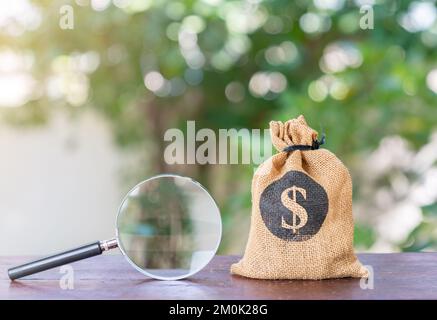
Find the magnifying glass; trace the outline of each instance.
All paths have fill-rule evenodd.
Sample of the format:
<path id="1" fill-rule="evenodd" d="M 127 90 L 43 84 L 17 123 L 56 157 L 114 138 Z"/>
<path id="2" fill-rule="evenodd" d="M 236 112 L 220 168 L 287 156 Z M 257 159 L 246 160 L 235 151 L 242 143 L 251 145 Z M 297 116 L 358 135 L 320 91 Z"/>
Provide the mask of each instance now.
<path id="1" fill-rule="evenodd" d="M 110 240 L 100 241 L 19 266 L 9 269 L 8 274 L 12 281 L 36 273 L 80 260 L 99 255 L 104 252 L 118 247 L 130 265 L 145 275 L 159 280 L 175 280 L 189 277 L 204 268 L 214 256 L 220 243 L 222 227 L 219 209 L 213 199 L 203 186 L 190 178 L 167 174 L 153 177 L 136 185 L 124 198 L 118 212 L 116 226 L 116 237 Z"/>

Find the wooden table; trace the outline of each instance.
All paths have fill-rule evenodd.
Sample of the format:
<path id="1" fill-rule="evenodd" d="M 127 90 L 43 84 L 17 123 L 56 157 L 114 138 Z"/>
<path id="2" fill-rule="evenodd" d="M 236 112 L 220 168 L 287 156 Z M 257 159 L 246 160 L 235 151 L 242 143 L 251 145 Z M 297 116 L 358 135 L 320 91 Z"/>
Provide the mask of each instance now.
<path id="1" fill-rule="evenodd" d="M 29 260 L 29 258 L 17 257 L 0 257 L 0 299 L 293 299 L 437 299 L 437 253 L 397 253 L 395 254 L 360 254 L 359 257 L 363 264 L 372 266 L 375 274 L 374 289 L 361 290 L 359 279 L 345 279 L 314 281 L 281 281 L 255 280 L 229 275 L 229 265 L 239 259 L 235 256 L 218 256 L 202 271 L 188 279 L 176 281 L 161 281 L 147 278 L 135 270 L 119 255 L 100 256 L 72 264 L 74 268 L 74 290 L 61 290 L 60 283 L 61 274 L 59 268 L 34 275 L 20 281 L 10 282 L 5 269 Z"/>

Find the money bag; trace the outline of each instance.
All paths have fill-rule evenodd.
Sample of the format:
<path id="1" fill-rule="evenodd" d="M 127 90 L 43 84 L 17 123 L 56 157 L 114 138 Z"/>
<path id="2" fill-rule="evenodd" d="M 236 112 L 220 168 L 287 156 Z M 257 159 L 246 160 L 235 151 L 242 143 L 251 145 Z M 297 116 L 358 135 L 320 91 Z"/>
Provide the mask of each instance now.
<path id="1" fill-rule="evenodd" d="M 367 277 L 367 269 L 362 266 L 355 255 L 353 247 L 352 184 L 351 177 L 345 165 L 333 153 L 319 146 L 324 143 L 324 137 L 319 141 L 317 132 L 308 126 L 303 116 L 284 122 L 276 121 L 270 122 L 270 131 L 272 142 L 278 152 L 259 166 L 252 179 L 252 207 L 250 232 L 244 255 L 239 262 L 231 266 L 231 273 L 251 278 L 264 279 L 320 279 L 350 277 Z"/>

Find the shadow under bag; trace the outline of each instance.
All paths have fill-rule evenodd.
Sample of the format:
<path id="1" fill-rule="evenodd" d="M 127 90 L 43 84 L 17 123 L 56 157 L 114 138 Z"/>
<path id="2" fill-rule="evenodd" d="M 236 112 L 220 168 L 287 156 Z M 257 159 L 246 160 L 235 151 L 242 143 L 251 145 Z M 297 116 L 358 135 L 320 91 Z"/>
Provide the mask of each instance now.
<path id="1" fill-rule="evenodd" d="M 284 122 L 276 121 L 269 122 L 272 143 L 279 152 L 261 164 L 255 173 L 252 182 L 252 211 L 250 232 L 244 256 L 239 262 L 231 266 L 231 273 L 251 278 L 266 279 L 320 279 L 350 277 L 367 277 L 367 269 L 363 267 L 354 254 L 353 246 L 352 183 L 348 170 L 340 160 L 328 150 L 318 148 L 325 140 L 317 141 L 318 133 L 308 126 L 303 116 Z"/>

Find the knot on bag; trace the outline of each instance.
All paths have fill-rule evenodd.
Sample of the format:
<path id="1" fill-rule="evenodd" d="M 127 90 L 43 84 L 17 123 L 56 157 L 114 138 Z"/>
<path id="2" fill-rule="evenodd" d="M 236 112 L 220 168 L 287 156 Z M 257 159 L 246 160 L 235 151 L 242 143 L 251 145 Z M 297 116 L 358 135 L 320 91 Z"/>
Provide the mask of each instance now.
<path id="1" fill-rule="evenodd" d="M 290 152 L 296 150 L 315 150 L 325 143 L 325 136 L 323 135 L 320 141 L 317 139 L 318 133 L 307 125 L 306 120 L 302 114 L 298 118 L 287 121 L 284 124 L 280 121 L 270 121 L 270 130 L 272 142 L 275 147 L 278 151 Z"/>

